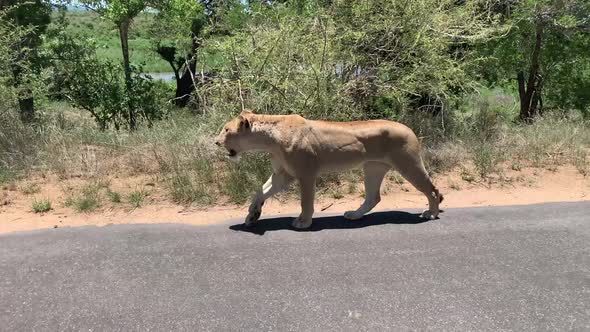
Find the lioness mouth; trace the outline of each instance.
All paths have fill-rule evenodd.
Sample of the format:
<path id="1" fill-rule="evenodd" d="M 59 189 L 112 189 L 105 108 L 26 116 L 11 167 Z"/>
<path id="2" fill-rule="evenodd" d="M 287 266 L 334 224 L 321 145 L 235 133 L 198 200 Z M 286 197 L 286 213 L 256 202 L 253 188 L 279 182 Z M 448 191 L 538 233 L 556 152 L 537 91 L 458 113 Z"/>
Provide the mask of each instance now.
<path id="1" fill-rule="evenodd" d="M 228 151 L 228 156 L 231 157 L 232 157 L 236 156 L 237 152 L 235 150 L 231 149 Z"/>

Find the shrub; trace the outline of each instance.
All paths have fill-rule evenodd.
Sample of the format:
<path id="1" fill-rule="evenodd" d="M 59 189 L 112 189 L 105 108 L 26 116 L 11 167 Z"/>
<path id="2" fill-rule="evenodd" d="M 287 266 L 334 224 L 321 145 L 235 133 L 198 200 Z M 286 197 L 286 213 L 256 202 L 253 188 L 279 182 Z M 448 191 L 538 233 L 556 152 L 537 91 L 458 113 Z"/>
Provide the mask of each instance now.
<path id="1" fill-rule="evenodd" d="M 65 205 L 69 207 L 73 207 L 77 212 L 88 212 L 96 209 L 100 206 L 99 187 L 92 185 L 87 185 L 82 191 L 79 196 L 71 196 L 66 199 Z"/>
<path id="2" fill-rule="evenodd" d="M 121 201 L 121 195 L 117 192 L 113 192 L 115 191 L 108 190 L 107 192 L 107 196 L 110 202 L 111 201 L 113 203 L 120 203 Z"/>
<path id="3" fill-rule="evenodd" d="M 50 211 L 52 208 L 51 201 L 48 199 L 37 200 L 35 199 L 32 204 L 32 210 L 36 213 L 42 213 Z"/>
<path id="4" fill-rule="evenodd" d="M 142 205 L 144 198 L 148 195 L 146 192 L 142 191 L 134 191 L 129 194 L 129 200 L 131 204 L 134 208 L 138 208 Z"/>

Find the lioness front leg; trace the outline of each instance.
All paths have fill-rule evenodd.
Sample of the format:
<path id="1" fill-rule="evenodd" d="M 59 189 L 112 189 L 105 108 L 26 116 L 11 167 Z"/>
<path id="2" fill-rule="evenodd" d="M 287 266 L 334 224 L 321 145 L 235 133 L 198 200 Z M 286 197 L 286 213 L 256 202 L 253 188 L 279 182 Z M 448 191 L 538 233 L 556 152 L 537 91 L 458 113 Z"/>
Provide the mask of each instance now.
<path id="1" fill-rule="evenodd" d="M 314 211 L 314 201 L 316 185 L 315 184 L 315 177 L 310 178 L 301 178 L 299 179 L 301 194 L 301 214 L 292 222 L 292 226 L 298 229 L 302 229 L 310 227 L 312 223 L 312 219 Z"/>
<path id="2" fill-rule="evenodd" d="M 265 201 L 272 196 L 288 188 L 289 185 L 292 181 L 292 177 L 282 171 L 277 171 L 270 176 L 266 183 L 262 186 L 262 190 L 258 191 L 253 198 L 251 204 L 249 208 L 249 212 L 245 220 L 245 224 L 248 226 L 253 224 L 261 217 L 262 207 Z"/>

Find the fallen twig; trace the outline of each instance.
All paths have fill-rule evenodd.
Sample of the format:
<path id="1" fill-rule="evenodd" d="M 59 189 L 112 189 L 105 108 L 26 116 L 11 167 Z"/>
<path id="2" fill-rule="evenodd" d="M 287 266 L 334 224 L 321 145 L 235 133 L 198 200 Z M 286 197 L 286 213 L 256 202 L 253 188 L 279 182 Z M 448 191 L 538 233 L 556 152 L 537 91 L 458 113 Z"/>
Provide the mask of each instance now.
<path id="1" fill-rule="evenodd" d="M 326 210 L 335 204 L 334 203 L 333 201 L 332 203 L 331 203 L 328 205 L 322 208 L 321 209 L 322 212 Z"/>

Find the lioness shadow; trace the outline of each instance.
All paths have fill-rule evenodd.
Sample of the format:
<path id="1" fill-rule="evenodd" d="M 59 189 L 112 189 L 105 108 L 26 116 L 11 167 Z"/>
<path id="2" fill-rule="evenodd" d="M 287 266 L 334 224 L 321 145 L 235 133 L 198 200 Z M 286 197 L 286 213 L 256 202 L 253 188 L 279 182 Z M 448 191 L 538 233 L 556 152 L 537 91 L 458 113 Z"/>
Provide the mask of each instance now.
<path id="1" fill-rule="evenodd" d="M 259 235 L 263 235 L 267 232 L 272 231 L 285 230 L 289 230 L 307 232 L 314 232 L 331 229 L 354 229 L 387 224 L 418 224 L 431 221 L 423 217 L 418 213 L 412 213 L 397 211 L 388 211 L 386 212 L 377 212 L 366 215 L 362 219 L 354 221 L 348 220 L 340 216 L 317 217 L 313 219 L 313 223 L 311 227 L 307 229 L 301 230 L 296 229 L 291 226 L 292 217 L 283 217 L 263 219 L 253 226 L 245 226 L 243 223 L 230 226 L 231 230 L 251 233 Z"/>

